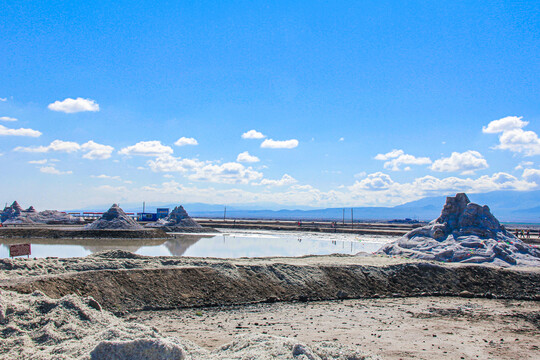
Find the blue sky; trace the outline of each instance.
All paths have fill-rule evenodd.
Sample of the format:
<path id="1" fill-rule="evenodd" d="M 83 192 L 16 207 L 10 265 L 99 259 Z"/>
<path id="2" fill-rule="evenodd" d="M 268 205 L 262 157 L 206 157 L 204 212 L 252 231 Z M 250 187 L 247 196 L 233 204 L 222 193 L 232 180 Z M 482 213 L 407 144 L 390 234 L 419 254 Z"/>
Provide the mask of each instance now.
<path id="1" fill-rule="evenodd" d="M 288 207 L 394 205 L 432 195 L 450 194 L 457 191 L 482 192 L 505 189 L 524 191 L 537 190 L 540 183 L 539 155 L 540 9 L 538 2 L 470 1 L 449 2 L 411 1 L 358 2 L 354 1 L 198 2 L 19 2 L 1 2 L 0 25 L 0 164 L 4 174 L 0 179 L 0 200 L 45 208 L 70 208 L 116 202 L 196 202 L 249 205 L 275 203 Z"/>

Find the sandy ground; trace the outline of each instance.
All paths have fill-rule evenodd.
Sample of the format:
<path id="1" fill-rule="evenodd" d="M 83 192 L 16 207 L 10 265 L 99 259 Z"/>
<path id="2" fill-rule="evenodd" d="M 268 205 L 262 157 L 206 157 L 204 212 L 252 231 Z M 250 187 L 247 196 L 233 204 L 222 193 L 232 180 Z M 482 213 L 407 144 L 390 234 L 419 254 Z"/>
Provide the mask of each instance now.
<path id="1" fill-rule="evenodd" d="M 540 359 L 540 303 L 532 301 L 470 299 L 447 297 L 428 297 L 422 298 L 373 299 L 315 302 L 307 303 L 283 303 L 196 309 L 184 309 L 161 311 L 144 311 L 125 316 L 128 321 L 155 327 L 162 335 L 183 337 L 207 349 L 213 349 L 231 341 L 235 335 L 250 333 L 260 333 L 294 338 L 309 345 L 324 341 L 331 341 L 351 346 L 358 346 L 368 353 L 377 354 L 386 359 Z"/>

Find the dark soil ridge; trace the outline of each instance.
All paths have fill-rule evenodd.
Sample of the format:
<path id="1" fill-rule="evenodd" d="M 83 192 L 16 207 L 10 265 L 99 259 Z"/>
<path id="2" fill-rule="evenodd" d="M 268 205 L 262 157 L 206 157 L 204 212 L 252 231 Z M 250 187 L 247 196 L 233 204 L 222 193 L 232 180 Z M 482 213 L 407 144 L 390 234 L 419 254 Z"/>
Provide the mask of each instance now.
<path id="1" fill-rule="evenodd" d="M 4 227 L 0 229 L 0 238 L 92 238 L 96 239 L 103 238 L 121 238 L 136 239 L 159 238 L 168 238 L 167 233 L 160 229 L 148 229 L 136 230 L 114 229 L 101 230 L 71 229 L 63 229 L 45 228 L 33 227 L 29 228 L 19 227 Z"/>
<path id="2" fill-rule="evenodd" d="M 101 270 L 28 278 L 14 284 L 4 282 L 0 287 L 9 290 L 26 293 L 38 290 L 53 298 L 57 298 L 73 293 L 84 296 L 91 296 L 106 309 L 120 315 L 141 310 L 161 310 L 174 308 L 220 306 L 282 301 L 313 301 L 389 297 L 441 296 L 481 297 L 540 301 L 540 272 L 533 270 L 523 270 L 474 265 L 447 266 L 430 263 L 407 263 L 384 266 L 358 265 L 294 265 L 281 263 L 259 264 L 234 264 L 225 260 L 206 265 L 123 270 Z M 127 268 L 131 259 L 125 259 Z"/>

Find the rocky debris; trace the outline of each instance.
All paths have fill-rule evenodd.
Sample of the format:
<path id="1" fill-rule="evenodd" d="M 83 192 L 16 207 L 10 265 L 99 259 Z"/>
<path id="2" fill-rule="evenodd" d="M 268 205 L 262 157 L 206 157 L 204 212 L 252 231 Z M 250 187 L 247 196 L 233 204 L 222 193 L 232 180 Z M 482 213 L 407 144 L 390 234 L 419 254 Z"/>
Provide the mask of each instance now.
<path id="1" fill-rule="evenodd" d="M 481 206 L 470 201 L 465 193 L 459 193 L 454 197 L 448 197 L 440 216 L 426 226 L 412 230 L 398 240 L 384 246 L 378 253 L 403 256 L 417 259 L 467 263 L 491 263 L 502 266 L 516 265 L 533 266 L 540 266 L 540 249 L 524 243 L 505 229 L 491 213 L 487 205 Z"/>
<path id="2" fill-rule="evenodd" d="M 38 213 L 32 205 L 25 211 L 16 201 L 10 206 L 5 208 L 1 215 L 2 224 L 8 225 L 12 224 L 13 225 L 17 224 L 21 225 L 44 224 L 63 224 L 67 225 L 74 224 L 82 224 L 83 220 L 60 211 L 52 210 L 46 210 Z"/>
<path id="3" fill-rule="evenodd" d="M 311 359 L 315 360 L 328 359 L 371 359 L 357 350 L 335 343 L 325 342 L 308 346 L 294 339 L 256 334 L 239 335 L 232 342 L 212 351 L 201 348 L 187 340 L 175 337 L 164 337 L 154 328 L 123 320 L 102 309 L 99 303 L 92 298 L 70 295 L 57 299 L 52 299 L 37 291 L 30 294 L 21 294 L 0 290 L 0 331 L 2 338 L 0 345 L 0 358 L 65 359 L 151 359 L 159 360 L 174 359 L 232 359 Z"/>
<path id="4" fill-rule="evenodd" d="M 134 219 L 128 216 L 117 204 L 113 204 L 109 210 L 103 214 L 101 218 L 86 226 L 85 225 L 85 229 L 90 230 L 106 230 L 113 229 L 136 230 L 141 230 L 144 228 L 137 223 Z"/>
<path id="5" fill-rule="evenodd" d="M 181 205 L 174 208 L 168 216 L 153 223 L 145 225 L 146 227 L 153 228 L 161 228 L 168 232 L 201 232 L 204 228 L 189 216 L 185 209 Z"/>

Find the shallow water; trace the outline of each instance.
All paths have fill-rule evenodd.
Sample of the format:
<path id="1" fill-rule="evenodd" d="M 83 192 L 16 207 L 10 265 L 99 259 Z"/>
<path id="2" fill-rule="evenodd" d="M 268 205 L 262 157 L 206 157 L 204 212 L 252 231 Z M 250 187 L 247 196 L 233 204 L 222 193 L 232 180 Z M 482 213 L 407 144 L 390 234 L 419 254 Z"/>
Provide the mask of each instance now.
<path id="1" fill-rule="evenodd" d="M 85 256 L 95 252 L 113 249 L 120 249 L 134 252 L 141 255 L 158 256 L 171 256 L 211 257 L 224 258 L 286 256 L 296 257 L 305 255 L 346 254 L 355 254 L 359 252 L 375 252 L 386 243 L 396 239 L 395 237 L 372 235 L 338 234 L 322 233 L 265 231 L 255 230 L 222 229 L 220 234 L 173 234 L 174 238 L 166 240 L 162 239 L 35 239 L 0 239 L 0 258 L 9 257 L 9 245 L 17 243 L 31 243 L 32 251 L 31 257 L 76 257 Z"/>

